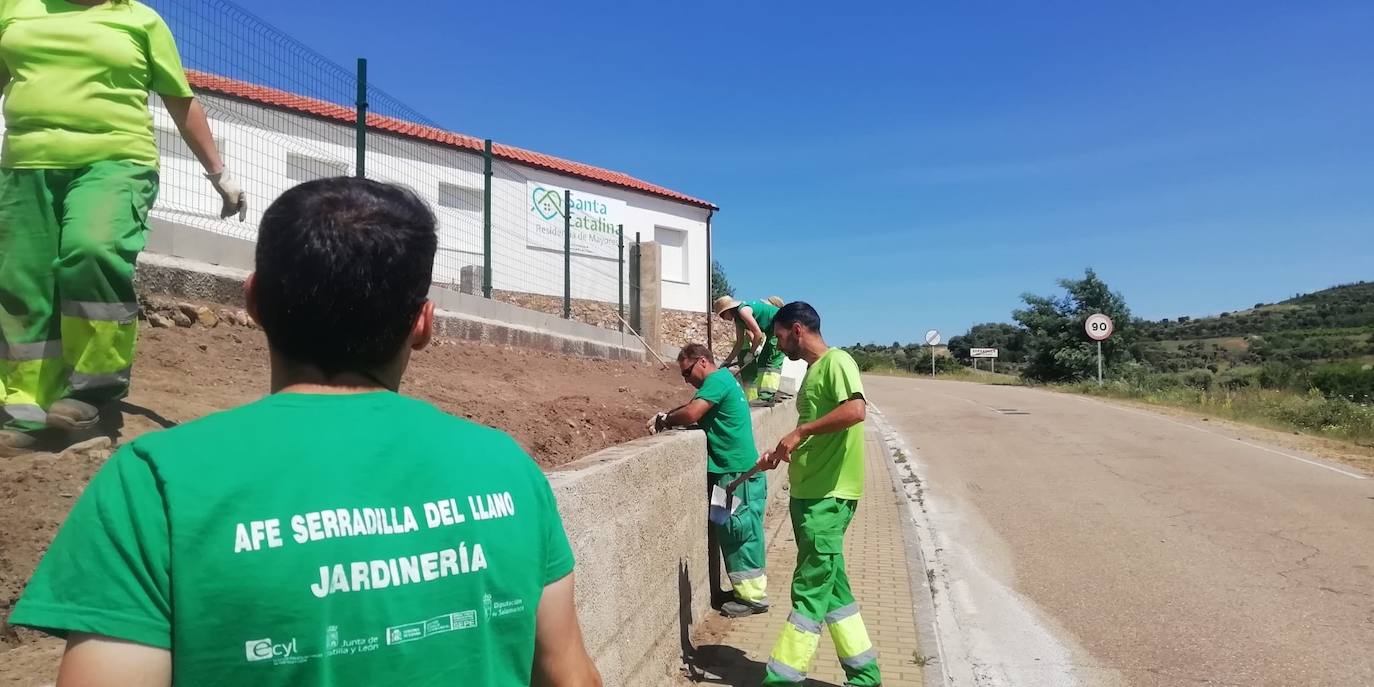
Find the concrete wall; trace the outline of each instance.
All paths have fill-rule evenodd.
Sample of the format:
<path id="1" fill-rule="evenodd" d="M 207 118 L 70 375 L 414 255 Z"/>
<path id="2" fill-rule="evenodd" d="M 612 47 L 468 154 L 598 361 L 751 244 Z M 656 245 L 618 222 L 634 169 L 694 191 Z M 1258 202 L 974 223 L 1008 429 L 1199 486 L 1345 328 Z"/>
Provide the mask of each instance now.
<path id="1" fill-rule="evenodd" d="M 627 443 L 593 454 L 549 474 L 577 560 L 577 605 L 588 646 L 608 687 L 671 685 L 690 650 L 691 627 L 711 613 L 707 547 L 707 496 L 704 434 L 697 430 L 680 430 Z M 796 424 L 796 410 L 791 402 L 754 411 L 755 436 L 760 450 L 770 447 Z M 774 507 L 785 483 L 785 472 L 769 473 L 770 517 L 775 523 L 781 509 Z M 785 574 L 776 573 L 772 597 L 786 603 Z"/>

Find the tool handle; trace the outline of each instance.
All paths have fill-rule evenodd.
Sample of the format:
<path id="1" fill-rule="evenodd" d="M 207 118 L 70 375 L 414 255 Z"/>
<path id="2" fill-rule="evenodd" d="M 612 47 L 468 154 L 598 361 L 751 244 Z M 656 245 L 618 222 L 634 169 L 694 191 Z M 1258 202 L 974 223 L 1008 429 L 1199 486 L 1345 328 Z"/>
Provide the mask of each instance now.
<path id="1" fill-rule="evenodd" d="M 756 464 L 754 467 L 739 477 L 733 480 L 725 486 L 725 490 L 728 494 L 732 492 L 741 484 L 759 472 L 762 468 L 762 466 Z"/>

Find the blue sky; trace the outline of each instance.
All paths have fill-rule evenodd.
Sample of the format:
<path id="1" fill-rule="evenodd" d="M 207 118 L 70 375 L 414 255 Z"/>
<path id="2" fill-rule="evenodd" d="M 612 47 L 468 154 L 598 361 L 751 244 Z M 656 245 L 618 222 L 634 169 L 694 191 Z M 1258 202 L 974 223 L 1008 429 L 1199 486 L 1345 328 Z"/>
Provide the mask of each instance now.
<path id="1" fill-rule="evenodd" d="M 1094 267 L 1140 316 L 1155 318 L 1233 310 L 1346 281 L 1374 279 L 1374 4 L 1367 2 L 1057 3 L 851 3 L 838 17 L 833 3 L 386 3 L 337 0 L 322 14 L 314 3 L 238 0 L 248 9 L 342 65 L 366 55 L 373 83 L 448 128 L 619 170 L 716 202 L 715 249 L 739 295 L 809 300 L 820 310 L 831 343 L 914 341 L 932 326 L 951 336 L 980 321 L 1007 321 L 1022 292 L 1051 293 L 1056 279 Z"/>

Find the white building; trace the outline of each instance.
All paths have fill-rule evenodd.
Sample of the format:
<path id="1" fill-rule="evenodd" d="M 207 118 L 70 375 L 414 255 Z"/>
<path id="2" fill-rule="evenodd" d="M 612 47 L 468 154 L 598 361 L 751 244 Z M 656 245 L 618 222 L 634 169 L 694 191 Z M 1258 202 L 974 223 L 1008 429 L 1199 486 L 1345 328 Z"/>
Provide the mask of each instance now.
<path id="1" fill-rule="evenodd" d="M 620 298 L 618 227 L 623 226 L 626 262 L 635 236 L 662 246 L 662 308 L 701 314 L 709 308 L 709 224 L 715 205 L 623 174 L 497 143 L 493 150 L 491 205 L 492 288 L 498 292 L 543 296 L 560 303 L 564 293 L 563 190 L 572 195 L 571 296 L 576 299 L 616 304 Z M 153 97 L 155 127 L 162 154 L 161 191 L 153 219 L 253 241 L 263 210 L 279 193 L 304 180 L 355 172 L 355 112 L 349 107 L 200 72 L 187 73 L 207 111 L 225 163 L 250 196 L 248 221 L 218 219 L 218 200 L 160 103 Z M 435 209 L 441 225 L 434 280 L 459 285 L 463 267 L 484 265 L 484 157 L 482 140 L 388 117 L 370 115 L 365 176 L 409 186 Z M 624 299 L 629 302 L 627 274 Z"/>

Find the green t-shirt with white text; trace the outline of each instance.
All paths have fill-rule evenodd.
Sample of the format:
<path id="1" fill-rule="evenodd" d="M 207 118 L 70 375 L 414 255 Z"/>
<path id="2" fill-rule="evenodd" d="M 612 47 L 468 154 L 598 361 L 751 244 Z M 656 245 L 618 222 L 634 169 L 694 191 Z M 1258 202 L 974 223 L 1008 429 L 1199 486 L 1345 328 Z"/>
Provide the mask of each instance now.
<path id="1" fill-rule="evenodd" d="M 708 473 L 714 474 L 744 472 L 754 467 L 758 458 L 749 406 L 741 387 L 729 370 L 719 369 L 707 376 L 695 397 L 713 404 L 699 422 L 707 436 Z"/>
<path id="2" fill-rule="evenodd" d="M 814 499 L 830 497 L 856 500 L 862 497 L 864 482 L 864 423 L 858 423 L 840 432 L 813 435 L 792 453 L 789 469 L 790 491 L 793 498 Z M 863 394 L 860 372 L 853 358 L 841 348 L 831 348 L 807 370 L 797 398 L 800 425 L 819 419 L 846 401 Z"/>
<path id="3" fill-rule="evenodd" d="M 574 560 L 546 477 L 517 444 L 504 433 L 447 415 L 426 403 L 387 392 L 343 395 L 276 394 L 249 405 L 138 438 L 115 453 L 82 494 L 18 602 L 9 622 L 58 632 L 81 631 L 171 649 L 175 684 L 202 685 L 529 685 L 537 608 L 544 586 L 570 574 Z"/>

